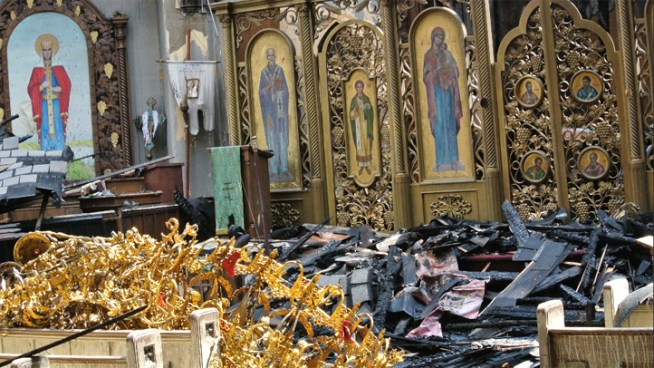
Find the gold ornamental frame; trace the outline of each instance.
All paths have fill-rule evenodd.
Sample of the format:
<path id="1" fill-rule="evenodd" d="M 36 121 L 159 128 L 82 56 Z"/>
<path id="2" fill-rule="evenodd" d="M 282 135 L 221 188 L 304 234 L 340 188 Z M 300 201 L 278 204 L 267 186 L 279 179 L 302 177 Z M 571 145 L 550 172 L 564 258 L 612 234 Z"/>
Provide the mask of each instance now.
<path id="1" fill-rule="evenodd" d="M 221 19 L 230 144 L 248 144 L 252 134 L 252 105 L 244 50 L 258 31 L 279 30 L 293 37 L 300 152 L 303 178 L 301 190 L 291 192 L 273 191 L 272 202 L 278 213 L 293 213 L 298 222 L 319 222 L 332 215 L 332 225 L 370 224 L 383 231 L 425 223 L 440 215 L 479 220 L 501 220 L 501 202 L 509 198 L 524 217 L 541 217 L 562 207 L 575 219 L 592 220 L 597 208 L 614 212 L 629 201 L 644 210 L 653 208 L 652 154 L 646 152 L 652 127 L 652 69 L 650 44 L 654 34 L 654 1 L 648 0 L 644 18 L 634 20 L 630 1 L 615 2 L 618 28 L 613 38 L 594 21 L 583 19 L 570 0 L 533 0 L 525 6 L 518 26 L 503 38 L 496 54 L 492 45 L 490 0 L 437 1 L 433 4 L 414 0 L 281 0 L 272 4 L 265 0 L 215 2 L 212 7 Z M 421 127 L 419 62 L 415 56 L 412 31 L 422 14 L 454 11 L 464 27 L 465 83 L 471 156 L 471 176 L 431 180 L 426 174 Z M 379 43 L 377 64 L 384 64 L 385 73 L 375 81 L 381 89 L 377 102 L 385 104 L 378 118 L 384 172 L 369 186 L 363 182 L 345 183 L 338 175 L 346 150 L 329 142 L 348 137 L 342 122 L 346 114 L 328 112 L 335 106 L 343 106 L 342 81 L 330 82 L 344 54 L 325 51 L 327 39 L 346 24 L 366 24 L 377 30 L 375 40 Z M 599 146 L 609 154 L 609 172 L 601 180 L 585 180 L 579 173 L 579 153 L 588 146 Z M 596 72 L 602 82 L 598 99 L 582 103 L 571 96 L 571 79 L 580 69 Z M 541 183 L 528 182 L 520 172 L 525 152 L 540 150 L 549 161 L 548 173 Z M 375 210 L 355 221 L 348 220 L 348 210 L 337 206 L 356 196 L 352 203 L 384 203 L 389 207 Z M 522 104 L 515 100 L 523 77 L 539 85 L 541 92 L 536 104 Z M 521 47 L 529 50 L 529 58 L 521 60 L 517 52 Z M 572 46 L 566 39 L 582 39 L 581 46 Z M 348 48 L 367 52 L 354 41 Z M 565 57 L 557 65 L 556 51 Z M 514 67 L 519 59 L 525 69 Z"/>

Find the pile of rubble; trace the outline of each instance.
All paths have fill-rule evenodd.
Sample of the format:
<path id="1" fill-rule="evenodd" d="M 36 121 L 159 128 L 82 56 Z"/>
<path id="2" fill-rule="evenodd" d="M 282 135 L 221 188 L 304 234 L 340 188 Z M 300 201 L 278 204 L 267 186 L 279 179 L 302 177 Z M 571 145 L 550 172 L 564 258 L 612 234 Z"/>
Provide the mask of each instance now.
<path id="1" fill-rule="evenodd" d="M 615 277 L 626 277 L 634 291 L 652 282 L 652 253 L 638 244 L 640 238 L 654 233 L 653 214 L 609 215 L 599 210 L 596 224 L 567 223 L 563 210 L 542 221 L 524 223 L 510 203 L 503 206 L 507 223 L 466 221 L 447 218 L 435 219 L 427 225 L 389 235 L 372 231 L 366 227 L 342 228 L 317 224 L 273 230 L 270 241 L 259 245 L 244 234 L 225 243 L 215 237 L 198 243 L 196 226 L 188 226 L 180 233 L 176 219 L 167 224 L 171 231 L 159 241 L 133 230 L 107 238 L 70 236 L 52 232 L 33 233 L 17 244 L 16 263 L 0 264 L 0 328 L 22 327 L 84 328 L 145 303 L 148 310 L 117 327 L 176 329 L 185 328 L 189 312 L 212 305 L 221 311 L 221 361 L 260 367 L 281 356 L 300 365 L 383 367 L 431 367 L 441 365 L 451 367 L 538 366 L 537 305 L 552 298 L 564 301 L 566 326 L 604 326 L 602 291 L 604 283 Z"/>
<path id="2" fill-rule="evenodd" d="M 599 223 L 584 225 L 574 222 L 564 225 L 565 213 L 561 211 L 542 221 L 523 223 L 514 208 L 505 202 L 504 211 L 509 223 L 464 221 L 447 218 L 434 219 L 430 224 L 387 236 L 367 229 L 309 226 L 283 229 L 276 234 L 298 234 L 308 231 L 306 235 L 272 243 L 272 247 L 280 247 L 282 256 L 302 265 L 305 277 L 320 274 L 319 285 L 342 285 L 349 306 L 359 305 L 358 314 L 372 318 L 375 331 L 384 330 L 394 345 L 409 352 L 399 367 L 430 367 L 446 363 L 448 367 L 509 366 L 531 367 L 538 364 L 536 309 L 539 303 L 553 299 L 564 300 L 567 326 L 603 326 L 602 289 L 607 280 L 620 276 L 627 277 L 633 291 L 652 282 L 652 255 L 636 239 L 654 233 L 652 214 L 614 217 L 598 211 Z M 286 274 L 291 280 L 300 274 L 290 269 Z"/>

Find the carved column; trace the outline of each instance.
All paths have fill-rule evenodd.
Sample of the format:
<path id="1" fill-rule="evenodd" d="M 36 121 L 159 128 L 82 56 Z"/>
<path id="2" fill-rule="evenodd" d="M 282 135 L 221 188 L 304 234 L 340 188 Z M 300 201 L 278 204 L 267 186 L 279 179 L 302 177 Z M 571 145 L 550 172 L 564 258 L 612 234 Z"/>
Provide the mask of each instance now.
<path id="1" fill-rule="evenodd" d="M 498 126 L 494 123 L 499 119 L 495 119 L 493 106 L 501 106 L 501 104 L 491 104 L 490 101 L 494 101 L 492 78 L 494 74 L 492 68 L 494 61 L 492 57 L 493 51 L 491 38 L 488 0 L 470 1 L 470 3 L 478 65 L 477 71 L 478 75 L 483 129 L 483 141 L 485 152 L 485 178 L 487 201 L 491 218 L 501 218 L 502 184 L 499 170 L 498 149 Z"/>
<path id="2" fill-rule="evenodd" d="M 225 86 L 227 98 L 227 114 L 229 134 L 229 145 L 240 145 L 241 137 L 239 126 L 238 107 L 235 62 L 234 39 L 234 30 L 231 13 L 231 4 L 229 4 L 227 9 L 228 13 L 221 16 L 222 31 L 223 39 L 223 51 L 224 69 L 223 73 L 225 80 Z"/>
<path id="3" fill-rule="evenodd" d="M 112 20 L 112 24 L 114 28 L 117 57 L 117 66 L 119 70 L 118 74 L 119 78 L 119 113 L 121 125 L 121 140 L 123 152 L 123 163 L 124 167 L 132 165 L 133 157 L 132 157 L 130 113 L 129 108 L 129 89 L 127 77 L 128 72 L 125 40 L 126 38 L 125 29 L 128 19 L 126 15 L 115 15 Z"/>
<path id="4" fill-rule="evenodd" d="M 313 25 L 309 0 L 306 3 L 299 6 L 299 18 L 300 36 L 302 51 L 302 64 L 304 77 L 305 91 L 305 103 L 309 132 L 309 144 L 311 187 L 313 210 L 313 219 L 316 223 L 322 221 L 326 216 L 325 204 L 326 200 L 324 190 L 324 180 L 322 172 L 323 165 L 321 151 L 321 132 L 318 94 L 318 76 L 316 70 L 315 59 L 312 46 L 313 42 Z"/>
<path id="5" fill-rule="evenodd" d="M 621 51 L 623 71 L 622 76 L 624 92 L 624 107 L 622 117 L 627 123 L 622 125 L 626 130 L 629 147 L 628 166 L 625 171 L 625 193 L 628 199 L 640 206 L 646 206 L 647 200 L 647 192 L 642 189 L 646 187 L 645 164 L 643 157 L 641 124 L 638 117 L 636 101 L 637 96 L 636 79 L 634 68 L 635 63 L 634 48 L 634 30 L 631 1 L 617 1 L 616 5 L 619 29 L 619 47 Z"/>
<path id="6" fill-rule="evenodd" d="M 402 109 L 400 86 L 400 70 L 398 50 L 396 11 L 394 0 L 382 0 L 382 13 L 384 36 L 385 59 L 388 82 L 388 93 L 389 97 L 388 106 L 392 133 L 393 185 L 393 206 L 395 219 L 394 223 L 395 229 L 412 225 L 411 221 L 410 204 L 409 178 L 406 172 L 406 164 L 404 138 L 403 120 L 401 115 Z"/>

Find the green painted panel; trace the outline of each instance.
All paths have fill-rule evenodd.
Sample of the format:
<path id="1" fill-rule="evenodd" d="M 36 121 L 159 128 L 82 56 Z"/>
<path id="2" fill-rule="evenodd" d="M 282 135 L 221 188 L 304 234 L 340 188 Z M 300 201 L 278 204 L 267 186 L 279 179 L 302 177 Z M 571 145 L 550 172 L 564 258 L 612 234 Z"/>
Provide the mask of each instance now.
<path id="1" fill-rule="evenodd" d="M 216 233 L 226 233 L 228 229 L 228 219 L 229 215 L 234 215 L 235 224 L 244 227 L 244 213 L 243 194 L 241 173 L 240 146 L 211 147 L 211 154 L 215 209 Z"/>

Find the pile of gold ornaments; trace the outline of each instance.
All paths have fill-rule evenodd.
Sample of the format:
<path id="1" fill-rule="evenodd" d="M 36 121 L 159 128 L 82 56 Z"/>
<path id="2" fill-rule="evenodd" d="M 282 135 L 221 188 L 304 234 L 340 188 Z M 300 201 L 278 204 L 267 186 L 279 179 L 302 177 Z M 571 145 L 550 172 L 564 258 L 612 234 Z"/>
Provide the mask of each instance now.
<path id="1" fill-rule="evenodd" d="M 402 353 L 389 347 L 389 341 L 378 334 L 356 314 L 356 310 L 345 307 L 341 286 L 318 287 L 318 275 L 309 280 L 302 276 L 302 265 L 296 262 L 280 263 L 274 260 L 276 252 L 268 256 L 252 245 L 238 250 L 231 241 L 221 243 L 217 238 L 197 244 L 196 238 L 197 226 L 187 225 L 180 234 L 178 220 L 172 219 L 165 224 L 170 231 L 159 241 L 134 229 L 107 237 L 83 237 L 45 231 L 29 233 L 17 241 L 14 251 L 15 262 L 0 263 L 0 328 L 27 327 L 62 329 L 77 329 L 89 327 L 147 304 L 144 311 L 115 325 L 116 329 L 133 329 L 156 328 L 164 330 L 188 329 L 188 315 L 199 308 L 216 307 L 221 314 L 220 354 L 211 358 L 212 367 L 390 367 L 402 360 Z M 300 270 L 300 276 L 292 284 L 283 277 L 292 266 Z M 247 276 L 250 283 L 233 291 L 233 276 Z M 205 259 L 199 256 L 208 244 L 217 245 Z M 285 304 L 288 308 L 272 309 L 271 304 Z M 262 317 L 254 318 L 256 309 L 265 311 Z M 317 337 L 313 328 L 318 328 L 323 332 Z"/>

